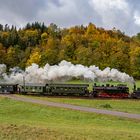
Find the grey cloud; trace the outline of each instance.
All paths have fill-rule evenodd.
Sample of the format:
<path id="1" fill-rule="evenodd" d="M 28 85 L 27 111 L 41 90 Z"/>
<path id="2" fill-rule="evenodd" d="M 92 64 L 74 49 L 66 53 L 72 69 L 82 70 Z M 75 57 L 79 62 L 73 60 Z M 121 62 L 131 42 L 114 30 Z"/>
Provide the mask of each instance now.
<path id="1" fill-rule="evenodd" d="M 106 5 L 100 5 L 103 4 L 103 0 L 0 0 L 0 23 L 5 24 L 13 24 L 18 26 L 19 27 L 24 25 L 28 22 L 32 22 L 36 21 L 45 22 L 45 24 L 49 24 L 53 22 L 54 23 L 61 27 L 67 27 L 75 25 L 79 25 L 83 24 L 86 25 L 90 22 L 92 22 L 98 26 L 103 27 L 109 29 L 113 29 L 111 28 L 115 27 L 121 30 L 127 34 L 132 35 L 137 33 L 140 32 L 140 25 L 136 24 L 134 16 L 135 12 L 140 13 L 140 1 L 138 0 L 113 0 L 118 2 L 117 3 L 117 4 L 123 1 L 126 2 L 121 5 L 114 5 L 113 3 L 113 8 L 108 7 L 107 2 Z M 91 4 L 92 1 L 96 1 L 97 5 L 95 4 Z M 103 9 L 100 9 L 101 6 L 103 6 Z M 99 7 L 94 7 L 98 5 L 99 5 Z M 116 7 L 119 6 L 121 7 Z"/>
<path id="2" fill-rule="evenodd" d="M 39 14 L 38 17 L 42 17 L 39 19 L 43 20 L 45 16 L 49 22 L 54 22 L 60 26 L 64 27 L 69 26 L 75 25 L 78 24 L 86 24 L 92 20 L 93 18 L 93 13 L 92 15 L 93 10 L 92 9 L 88 4 L 86 1 L 78 0 L 77 1 L 73 0 L 70 1 L 66 0 L 59 0 L 59 5 L 57 5 L 51 2 L 50 4 L 49 2 L 50 7 L 49 8 L 41 9 Z"/>
<path id="3" fill-rule="evenodd" d="M 33 16 L 37 16 L 36 15 L 38 11 L 44 4 L 44 0 L 0 0 L 0 9 L 1 9 L 0 11 L 3 10 L 6 12 L 12 13 L 18 16 L 20 16 L 26 19 L 32 19 Z"/>

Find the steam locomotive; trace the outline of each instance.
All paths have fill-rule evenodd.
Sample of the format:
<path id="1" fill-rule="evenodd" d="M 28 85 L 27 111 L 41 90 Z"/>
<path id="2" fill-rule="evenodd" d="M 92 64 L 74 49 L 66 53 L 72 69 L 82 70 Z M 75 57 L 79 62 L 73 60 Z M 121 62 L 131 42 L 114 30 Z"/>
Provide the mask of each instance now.
<path id="1" fill-rule="evenodd" d="M 131 94 L 130 95 L 129 89 L 127 85 L 108 85 L 110 84 L 102 85 L 97 85 L 96 83 L 92 86 L 92 90 L 90 92 L 89 88 L 89 84 L 68 84 L 56 83 L 38 84 L 17 84 L 1 83 L 0 86 L 0 93 L 9 93 L 28 94 L 44 95 L 61 96 L 73 96 L 84 97 L 103 98 L 136 98 L 140 99 L 140 88 L 136 88 L 136 85 L 134 85 L 133 93 Z"/>
<path id="2" fill-rule="evenodd" d="M 94 97 L 109 98 L 128 98 L 129 96 L 129 88 L 125 85 L 120 85 L 120 84 L 116 86 L 107 84 L 105 87 L 105 85 L 99 86 L 101 85 L 97 86 L 96 84 L 96 82 L 93 87 L 93 93 Z"/>

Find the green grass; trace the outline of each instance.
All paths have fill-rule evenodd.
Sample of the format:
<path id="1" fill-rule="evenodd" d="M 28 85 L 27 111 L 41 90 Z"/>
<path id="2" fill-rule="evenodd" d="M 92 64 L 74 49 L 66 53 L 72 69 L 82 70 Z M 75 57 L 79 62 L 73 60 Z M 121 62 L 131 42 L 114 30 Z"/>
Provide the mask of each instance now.
<path id="1" fill-rule="evenodd" d="M 69 98 L 65 97 L 61 98 L 50 97 L 46 97 L 42 96 L 44 97 L 32 96 L 26 96 L 26 97 L 38 99 L 50 101 L 54 102 L 58 102 L 63 103 L 76 105 L 90 107 L 98 108 L 99 109 L 103 109 L 119 111 L 131 113 L 135 113 L 140 114 L 140 100 L 129 100 L 127 99 L 128 100 L 119 99 L 121 100 L 117 99 L 104 99 L 106 100 L 98 99 L 83 99 Z M 24 95 L 19 95 L 22 96 Z"/>
<path id="2" fill-rule="evenodd" d="M 138 140 L 140 137 L 140 124 L 138 120 L 125 119 L 125 118 L 94 114 L 95 113 L 83 113 L 83 112 L 64 109 L 60 109 L 51 107 L 45 107 L 41 105 L 34 104 L 15 101 L 5 98 L 0 98 L 0 140 L 23 140 L 27 139 L 36 140 L 34 139 L 41 140 L 102 140 Z"/>

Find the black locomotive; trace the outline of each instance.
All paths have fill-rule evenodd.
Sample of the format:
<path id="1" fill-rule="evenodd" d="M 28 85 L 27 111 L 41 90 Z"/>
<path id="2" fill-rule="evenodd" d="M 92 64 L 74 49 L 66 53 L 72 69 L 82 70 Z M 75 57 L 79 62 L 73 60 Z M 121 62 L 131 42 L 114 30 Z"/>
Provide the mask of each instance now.
<path id="1" fill-rule="evenodd" d="M 120 84 L 115 86 L 113 85 L 105 84 L 107 85 L 100 85 L 102 86 L 98 85 L 97 87 L 96 82 L 93 87 L 93 93 L 94 97 L 109 98 L 128 98 L 129 96 L 129 88 L 125 85 L 120 85 Z"/>

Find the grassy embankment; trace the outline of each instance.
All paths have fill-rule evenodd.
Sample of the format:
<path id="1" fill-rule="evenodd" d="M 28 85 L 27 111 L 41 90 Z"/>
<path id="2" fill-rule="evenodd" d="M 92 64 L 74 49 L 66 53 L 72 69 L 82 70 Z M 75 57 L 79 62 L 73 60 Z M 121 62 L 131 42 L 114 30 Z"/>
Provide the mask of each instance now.
<path id="1" fill-rule="evenodd" d="M 58 102 L 63 103 L 76 105 L 90 107 L 101 109 L 103 109 L 119 111 L 131 113 L 135 113 L 140 114 L 140 100 L 131 100 L 125 99 L 127 100 L 119 99 L 121 100 L 117 99 L 104 99 L 106 100 L 98 99 L 83 99 L 69 98 L 65 97 L 59 98 L 49 96 L 51 97 L 46 97 L 42 96 L 44 97 L 32 96 L 26 96 L 26 97 L 38 99 L 50 101 L 54 102 Z M 24 95 L 19 95 L 22 96 Z"/>
<path id="2" fill-rule="evenodd" d="M 83 112 L 64 109 L 50 107 L 46 107 L 39 105 L 34 104 L 15 101 L 5 98 L 0 98 L 0 139 L 3 140 L 19 140 L 31 139 L 36 140 L 34 139 L 41 140 L 57 140 L 55 139 L 68 140 L 105 140 L 135 140 L 140 138 L 140 122 L 137 120 L 125 119 L 125 118 L 94 114 L 95 113 L 85 113 Z"/>

